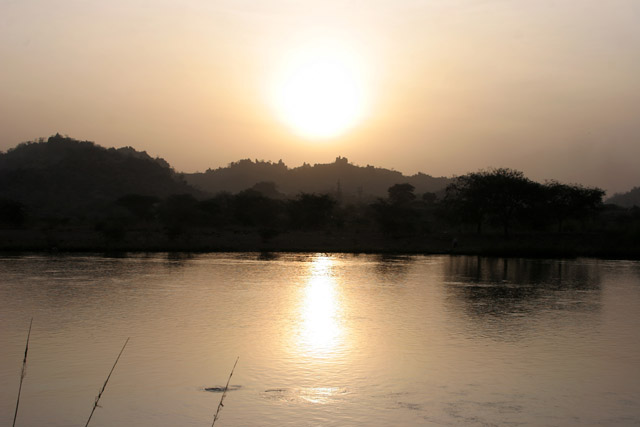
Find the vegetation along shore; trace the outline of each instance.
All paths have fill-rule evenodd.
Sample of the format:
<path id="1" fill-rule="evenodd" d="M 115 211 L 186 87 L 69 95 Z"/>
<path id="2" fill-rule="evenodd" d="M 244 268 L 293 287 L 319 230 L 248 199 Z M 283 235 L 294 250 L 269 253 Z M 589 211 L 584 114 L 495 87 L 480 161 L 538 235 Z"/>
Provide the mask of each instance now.
<path id="1" fill-rule="evenodd" d="M 0 155 L 0 251 L 310 251 L 478 254 L 516 256 L 589 256 L 640 259 L 640 207 L 606 203 L 602 189 L 551 181 L 540 183 L 528 179 L 522 172 L 505 168 L 473 172 L 453 178 L 435 178 L 425 174 L 409 176 L 382 168 L 355 166 L 339 156 L 335 163 L 290 169 L 281 163 L 246 160 L 200 174 L 176 173 L 167 162 L 130 148 L 106 149 L 95 144 L 57 135 L 45 140 L 24 143 Z"/>

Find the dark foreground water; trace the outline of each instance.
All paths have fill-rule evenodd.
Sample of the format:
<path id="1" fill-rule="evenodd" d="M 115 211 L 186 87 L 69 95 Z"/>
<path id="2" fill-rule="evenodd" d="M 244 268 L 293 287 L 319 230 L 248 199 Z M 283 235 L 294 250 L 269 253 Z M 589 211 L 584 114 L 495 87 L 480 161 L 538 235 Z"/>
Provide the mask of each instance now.
<path id="1" fill-rule="evenodd" d="M 0 425 L 11 425 L 29 319 L 35 317 L 17 426 L 79 426 L 85 423 L 96 396 L 126 337 L 132 337 L 92 419 L 91 426 L 210 426 L 221 394 L 204 391 L 204 387 L 224 386 L 236 356 L 240 359 L 217 426 L 276 426 L 553 425 L 640 425 L 640 262 L 582 259 L 567 261 L 434 256 L 394 257 L 319 254 L 297 255 L 223 254 L 188 256 L 157 255 L 116 258 L 93 256 L 33 256 L 0 258 Z"/>

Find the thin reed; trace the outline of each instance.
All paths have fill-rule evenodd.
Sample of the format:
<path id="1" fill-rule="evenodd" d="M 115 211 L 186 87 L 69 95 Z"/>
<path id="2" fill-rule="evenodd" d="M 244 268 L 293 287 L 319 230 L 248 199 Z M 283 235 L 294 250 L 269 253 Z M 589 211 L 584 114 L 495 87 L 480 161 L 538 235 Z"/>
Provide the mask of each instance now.
<path id="1" fill-rule="evenodd" d="M 25 349 L 24 357 L 21 372 L 20 381 L 15 410 L 13 422 L 12 426 L 15 427 L 18 411 L 21 393 L 22 386 L 24 378 L 26 375 L 26 367 L 27 359 L 29 344 L 31 330 L 32 326 L 33 318 L 32 316 L 30 323 Z"/>
<path id="2" fill-rule="evenodd" d="M 222 407 L 224 406 L 223 403 L 225 397 L 229 386 L 230 381 L 234 371 L 239 359 L 239 355 L 234 364 L 226 384 L 222 393 L 221 398 L 214 416 L 211 427 L 212 426 L 213 427 L 215 423 L 219 416 Z"/>
<path id="3" fill-rule="evenodd" d="M 130 338 L 128 337 L 116 359 L 116 360 L 107 377 L 100 391 L 95 400 L 94 405 L 92 409 L 89 417 L 84 427 L 88 426 L 93 415 L 95 410 L 98 406 L 99 401 L 115 368 Z"/>

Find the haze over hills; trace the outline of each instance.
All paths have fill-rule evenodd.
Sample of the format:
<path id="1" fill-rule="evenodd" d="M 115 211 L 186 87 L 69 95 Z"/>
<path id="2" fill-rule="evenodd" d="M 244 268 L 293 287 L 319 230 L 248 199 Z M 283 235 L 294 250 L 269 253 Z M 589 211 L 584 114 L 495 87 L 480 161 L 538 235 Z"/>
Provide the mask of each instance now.
<path id="1" fill-rule="evenodd" d="M 88 212 L 99 212 L 121 197 L 131 194 L 162 198 L 175 194 L 189 194 L 201 200 L 221 192 L 237 193 L 252 187 L 270 198 L 292 198 L 301 193 L 329 194 L 341 202 L 369 202 L 378 197 L 386 198 L 388 189 L 395 184 L 408 183 L 414 186 L 417 197 L 427 192 L 440 193 L 452 182 L 452 178 L 434 177 L 421 173 L 409 176 L 396 171 L 368 165 L 363 167 L 352 164 L 346 158 L 337 157 L 334 163 L 309 165 L 290 168 L 281 161 L 275 162 L 245 159 L 217 169 L 210 169 L 202 173 L 177 173 L 165 159 L 152 157 L 131 147 L 117 149 L 102 147 L 92 142 L 76 140 L 56 134 L 45 140 L 23 143 L 5 153 L 0 153 L 0 198 L 16 201 L 25 205 L 30 211 L 48 215 Z M 637 188 L 630 192 L 613 196 L 608 202 L 628 206 L 639 204 Z"/>
<path id="2" fill-rule="evenodd" d="M 606 200 L 606 204 L 607 203 L 613 204 L 629 208 L 635 206 L 640 206 L 640 187 L 635 187 L 628 192 L 622 193 L 617 193 L 612 196 Z"/>
<path id="3" fill-rule="evenodd" d="M 444 177 L 434 177 L 421 173 L 407 177 L 400 172 L 368 165 L 364 167 L 349 163 L 347 158 L 337 157 L 334 163 L 310 165 L 306 163 L 300 167 L 288 168 L 281 160 L 277 163 L 246 159 L 235 162 L 224 168 L 210 169 L 203 173 L 184 174 L 186 182 L 200 189 L 213 194 L 222 191 L 237 192 L 249 188 L 260 182 L 266 181 L 275 183 L 279 191 L 290 197 L 300 193 L 324 193 L 338 195 L 346 199 L 359 198 L 386 197 L 388 188 L 397 183 L 409 183 L 414 186 L 417 194 L 442 191 L 452 180 Z"/>
<path id="4" fill-rule="evenodd" d="M 423 174 L 405 176 L 399 172 L 371 166 L 361 167 L 349 163 L 346 158 L 338 157 L 333 164 L 304 165 L 296 168 L 289 168 L 281 162 L 241 160 L 226 167 L 199 173 L 186 174 L 178 173 L 164 159 L 152 157 L 131 147 L 119 148 L 105 148 L 89 141 L 80 141 L 57 134 L 46 139 L 23 143 L 0 155 L 0 197 L 18 201 L 39 210 L 50 209 L 53 213 L 88 208 L 95 210 L 127 194 L 137 194 L 162 198 L 174 194 L 189 194 L 202 198 L 221 192 L 237 193 L 263 182 L 274 182 L 279 193 L 270 196 L 294 196 L 302 192 L 326 193 L 335 196 L 344 195 L 345 201 L 354 196 L 365 199 L 386 196 L 387 189 L 394 184 L 408 182 L 415 186 L 417 193 L 442 191 L 451 180 L 444 178 L 436 178 Z"/>
<path id="5" fill-rule="evenodd" d="M 7 250 L 38 250 L 56 248 L 67 250 L 270 250 L 443 252 L 451 250 L 451 235 L 461 233 L 481 239 L 475 249 L 465 246 L 471 253 L 496 250 L 508 253 L 569 253 L 555 242 L 564 242 L 567 232 L 578 239 L 571 246 L 574 254 L 637 254 L 636 238 L 640 217 L 637 209 L 602 204 L 603 190 L 554 182 L 540 183 L 530 180 L 520 171 L 505 168 L 470 173 L 456 178 L 436 178 L 423 174 L 408 176 L 396 171 L 370 166 L 355 166 L 340 156 L 332 163 L 289 168 L 282 162 L 241 160 L 226 167 L 195 174 L 177 173 L 168 162 L 128 147 L 118 149 L 101 147 L 92 142 L 75 140 L 58 134 L 45 140 L 23 143 L 0 155 L 0 248 Z M 504 245 L 513 245 L 508 236 L 519 233 L 529 239 L 505 249 L 478 235 L 502 235 Z M 601 233 L 598 238 L 590 237 L 591 232 Z"/>

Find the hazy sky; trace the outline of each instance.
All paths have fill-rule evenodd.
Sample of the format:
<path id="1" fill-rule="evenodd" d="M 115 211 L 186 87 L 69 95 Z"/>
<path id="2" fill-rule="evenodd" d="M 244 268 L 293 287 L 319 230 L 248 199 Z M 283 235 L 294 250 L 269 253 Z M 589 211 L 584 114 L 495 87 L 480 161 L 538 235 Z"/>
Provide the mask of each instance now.
<path id="1" fill-rule="evenodd" d="M 514 167 L 535 180 L 555 179 L 605 187 L 611 194 L 640 184 L 640 0 L 398 0 L 394 1 L 260 0 L 0 0 L 0 150 L 5 150 L 20 142 L 59 132 L 107 146 L 131 146 L 167 160 L 178 170 L 189 172 L 218 167 L 245 157 L 285 162 L 289 165 L 332 162 L 338 154 L 359 165 L 371 164 L 410 173 L 419 172 L 448 176 L 490 167 Z M 364 107 L 361 120 L 347 132 L 328 139 L 306 138 L 294 132 L 276 113 L 273 97 L 284 66 L 311 45 L 326 40 L 349 57 L 358 67 Z"/>

